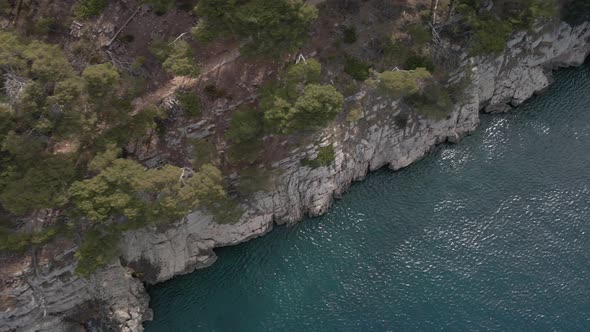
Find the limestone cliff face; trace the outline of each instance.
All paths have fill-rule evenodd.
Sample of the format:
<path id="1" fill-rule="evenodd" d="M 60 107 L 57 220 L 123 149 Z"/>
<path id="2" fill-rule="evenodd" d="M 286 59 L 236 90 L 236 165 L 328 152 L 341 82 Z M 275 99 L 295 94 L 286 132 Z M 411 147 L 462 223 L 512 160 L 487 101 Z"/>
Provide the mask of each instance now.
<path id="1" fill-rule="evenodd" d="M 509 41 L 506 52 L 495 58 L 472 59 L 463 54 L 460 68 L 450 81 L 466 81 L 463 98 L 446 120 L 436 121 L 412 115 L 400 105 L 399 101 L 386 98 L 367 88 L 346 100 L 349 107 L 361 107 L 364 117 L 353 123 L 346 122 L 338 127 L 327 130 L 316 139 L 320 146 L 333 144 L 336 152 L 335 162 L 330 166 L 313 169 L 301 166 L 301 159 L 315 157 L 314 144 L 290 152 L 289 157 L 272 165 L 282 170 L 282 174 L 272 193 L 260 193 L 254 199 L 247 215 L 237 225 L 221 225 L 214 222 L 207 216 L 195 211 L 172 229 L 162 233 L 147 228 L 127 235 L 124 240 L 123 260 L 145 271 L 145 280 L 151 283 L 167 280 L 174 276 L 211 264 L 215 259 L 212 248 L 236 244 L 261 235 L 270 230 L 274 221 L 278 224 L 295 222 L 307 215 L 315 216 L 326 212 L 333 200 L 344 192 L 353 181 L 360 180 L 370 171 L 386 166 L 394 170 L 405 167 L 427 154 L 435 145 L 446 141 L 455 142 L 476 129 L 479 124 L 479 111 L 483 108 L 489 112 L 506 111 L 546 88 L 551 83 L 551 69 L 561 66 L 576 66 L 582 64 L 590 51 L 590 27 L 588 23 L 573 28 L 564 24 L 542 26 L 532 33 L 520 32 Z M 397 119 L 407 116 L 407 123 L 401 128 Z"/>
<path id="2" fill-rule="evenodd" d="M 547 70 L 559 67 L 582 65 L 587 56 L 590 48 L 588 44 L 590 35 L 588 23 L 583 24 L 573 28 L 564 23 L 556 26 L 548 25 L 539 27 L 531 33 L 518 32 L 509 42 L 505 53 L 495 59 L 486 61 L 480 61 L 478 70 L 479 100 L 487 112 L 504 112 L 510 110 L 510 106 L 515 106 L 521 104 L 533 94 L 546 88 L 551 82 L 551 73 Z"/>
<path id="3" fill-rule="evenodd" d="M 273 224 L 293 223 L 308 215 L 315 216 L 326 212 L 335 198 L 344 193 L 352 181 L 360 180 L 370 171 L 386 166 L 395 170 L 407 166 L 425 155 L 436 145 L 446 141 L 455 142 L 476 129 L 479 124 L 479 111 L 498 112 L 506 111 L 547 87 L 551 83 L 550 69 L 561 66 L 581 65 L 590 51 L 590 23 L 573 28 L 564 23 L 545 25 L 532 32 L 516 34 L 509 42 L 506 52 L 495 58 L 470 58 L 465 54 L 459 56 L 460 68 L 451 76 L 451 81 L 464 83 L 464 94 L 450 115 L 445 120 L 435 121 L 414 115 L 399 102 L 380 95 L 368 87 L 347 99 L 348 109 L 353 107 L 362 109 L 362 118 L 353 122 L 343 121 L 341 125 L 326 130 L 318 135 L 316 142 L 321 146 L 332 144 L 337 154 L 333 165 L 314 169 L 300 165 L 301 158 L 314 158 L 316 144 L 292 151 L 287 158 L 273 164 L 282 171 L 271 192 L 258 194 L 250 201 L 246 215 L 236 225 L 222 225 L 214 223 L 210 217 L 197 211 L 166 231 L 159 231 L 154 227 L 127 233 L 122 241 L 121 263 L 114 264 L 89 280 L 80 279 L 72 274 L 74 259 L 56 259 L 35 274 L 29 266 L 10 278 L 20 286 L 0 288 L 0 299 L 9 298 L 16 299 L 5 308 L 0 305 L 0 331 L 15 329 L 65 330 L 81 306 L 100 306 L 103 317 L 120 330 L 141 330 L 141 321 L 151 318 L 146 292 L 138 279 L 132 277 L 132 271 L 148 283 L 157 283 L 211 264 L 216 260 L 213 248 L 236 244 L 264 234 L 272 229 Z"/>
<path id="4" fill-rule="evenodd" d="M 74 331 L 81 330 L 83 322 L 99 316 L 110 318 L 100 324 L 106 328 L 114 328 L 124 331 L 141 331 L 141 320 L 151 317 L 146 309 L 150 301 L 142 283 L 131 275 L 130 271 L 119 264 L 114 264 L 100 271 L 89 279 L 80 278 L 74 274 L 75 260 L 74 255 L 76 248 L 72 243 L 60 243 L 48 246 L 36 254 L 38 263 L 33 265 L 29 259 L 24 265 L 13 265 L 3 261 L 0 279 L 0 331 Z"/>

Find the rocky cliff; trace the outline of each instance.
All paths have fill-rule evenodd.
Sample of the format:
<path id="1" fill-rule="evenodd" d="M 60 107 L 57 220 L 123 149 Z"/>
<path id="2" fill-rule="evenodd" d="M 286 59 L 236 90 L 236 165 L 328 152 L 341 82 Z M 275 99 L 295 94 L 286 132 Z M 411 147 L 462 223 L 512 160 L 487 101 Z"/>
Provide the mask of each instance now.
<path id="1" fill-rule="evenodd" d="M 477 128 L 480 110 L 491 112 L 505 112 L 546 88 L 551 83 L 551 68 L 581 65 L 590 51 L 590 24 L 586 23 L 573 28 L 564 23 L 542 25 L 533 31 L 517 33 L 511 39 L 505 52 L 497 57 L 471 58 L 457 46 L 447 45 L 457 60 L 457 69 L 449 80 L 462 88 L 461 99 L 446 119 L 436 121 L 417 116 L 397 100 L 384 97 L 368 87 L 347 99 L 347 108 L 360 110 L 360 117 L 325 130 L 317 136 L 316 143 L 293 151 L 284 159 L 273 165 L 280 173 L 271 192 L 259 193 L 249 202 L 248 211 L 238 224 L 230 225 L 217 224 L 207 215 L 196 211 L 167 230 L 148 228 L 127 233 L 122 241 L 122 252 L 120 261 L 99 272 L 88 281 L 73 275 L 75 260 L 72 256 L 74 248 L 70 246 L 52 253 L 38 253 L 45 258 L 36 266 L 29 264 L 0 272 L 0 331 L 17 330 L 66 330 L 95 323 L 125 331 L 142 330 L 141 321 L 151 318 L 147 294 L 140 280 L 154 284 L 211 264 L 216 260 L 213 248 L 236 244 L 264 234 L 272 229 L 273 224 L 293 223 L 308 215 L 318 215 L 326 212 L 335 198 L 343 194 L 352 182 L 363 178 L 370 171 L 386 166 L 395 170 L 407 166 L 427 154 L 434 146 L 445 141 L 456 142 Z M 316 147 L 332 144 L 337 156 L 331 166 L 312 169 L 301 165 L 301 158 L 313 158 L 317 152 Z"/>

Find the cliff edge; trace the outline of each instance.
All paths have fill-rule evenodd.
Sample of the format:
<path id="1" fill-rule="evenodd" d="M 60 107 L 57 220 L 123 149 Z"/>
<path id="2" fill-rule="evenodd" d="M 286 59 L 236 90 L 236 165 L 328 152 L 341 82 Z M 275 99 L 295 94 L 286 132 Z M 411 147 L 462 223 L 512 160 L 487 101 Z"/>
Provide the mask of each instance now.
<path id="1" fill-rule="evenodd" d="M 581 65 L 590 52 L 590 22 L 572 27 L 565 23 L 550 23 L 535 27 L 533 31 L 516 33 L 509 41 L 505 52 L 495 57 L 472 57 L 456 45 L 447 44 L 445 56 L 457 59 L 457 68 L 450 76 L 449 82 L 462 82 L 463 91 L 461 99 L 446 118 L 437 120 L 411 114 L 398 99 L 387 97 L 368 85 L 346 100 L 346 108 L 356 110 L 355 118 L 324 130 L 317 136 L 316 143 L 290 151 L 287 157 L 273 164 L 282 174 L 268 192 L 259 192 L 250 199 L 246 212 L 237 224 L 216 224 L 210 216 L 197 211 L 164 230 L 151 226 L 126 233 L 122 239 L 120 260 L 85 280 L 75 274 L 74 243 L 63 240 L 45 247 L 34 259 L 2 270 L 0 294 L 0 331 L 56 331 L 80 329 L 80 322 L 104 328 L 125 331 L 142 331 L 142 321 L 152 319 L 148 296 L 143 283 L 155 284 L 212 264 L 217 260 L 213 248 L 237 244 L 265 234 L 276 224 L 294 223 L 306 216 L 316 216 L 326 212 L 334 200 L 343 194 L 353 181 L 361 180 L 371 171 L 386 166 L 394 170 L 408 166 L 430 152 L 438 143 L 456 142 L 478 128 L 480 112 L 506 112 L 546 88 L 551 82 L 551 70 L 561 67 Z M 301 160 L 316 158 L 319 147 L 332 146 L 336 157 L 332 165 L 313 168 L 301 164 Z M 95 319 L 97 310 L 102 319 Z"/>

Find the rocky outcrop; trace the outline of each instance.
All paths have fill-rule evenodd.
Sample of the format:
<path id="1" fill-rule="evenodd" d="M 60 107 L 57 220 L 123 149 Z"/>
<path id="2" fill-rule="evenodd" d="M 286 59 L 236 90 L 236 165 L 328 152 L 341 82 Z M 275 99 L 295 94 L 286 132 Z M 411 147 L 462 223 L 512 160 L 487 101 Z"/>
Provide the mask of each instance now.
<path id="1" fill-rule="evenodd" d="M 505 53 L 492 60 L 480 60 L 478 68 L 479 76 L 479 101 L 487 112 L 504 112 L 510 110 L 512 106 L 521 104 L 535 93 L 544 90 L 551 82 L 551 70 L 560 67 L 581 65 L 588 55 L 590 34 L 588 24 L 583 24 L 573 28 L 567 24 L 563 23 L 558 25 L 543 25 L 536 28 L 532 33 L 522 32 L 517 33 L 509 42 Z"/>
<path id="2" fill-rule="evenodd" d="M 0 331 L 20 330 L 27 331 L 73 331 L 80 330 L 92 320 L 99 322 L 102 327 L 127 331 L 141 330 L 141 322 L 150 316 L 151 311 L 147 310 L 149 299 L 142 283 L 131 275 L 131 271 L 119 264 L 114 264 L 100 271 L 89 279 L 80 278 L 74 273 L 75 261 L 74 255 L 76 248 L 73 243 L 66 241 L 46 246 L 36 254 L 36 264 L 31 256 L 27 256 L 25 261 L 21 260 L 15 262 L 3 261 L 0 276 Z"/>
<path id="3" fill-rule="evenodd" d="M 334 200 L 345 192 L 352 182 L 363 178 L 370 171 L 386 166 L 394 170 L 402 168 L 423 157 L 436 145 L 446 141 L 456 142 L 477 128 L 481 109 L 491 112 L 504 112 L 546 88 L 551 82 L 551 68 L 581 64 L 590 52 L 590 27 L 588 23 L 573 28 L 562 23 L 543 25 L 534 31 L 518 33 L 510 41 L 505 53 L 495 58 L 472 58 L 459 53 L 460 67 L 451 77 L 450 81 L 463 86 L 464 95 L 447 118 L 437 121 L 417 116 L 397 100 L 384 97 L 367 87 L 346 101 L 347 109 L 362 109 L 362 118 L 352 122 L 342 119 L 339 125 L 324 131 L 305 147 L 290 152 L 289 157 L 272 164 L 281 172 L 271 192 L 258 194 L 250 200 L 248 211 L 238 223 L 233 225 L 218 224 L 205 214 L 195 212 L 165 231 L 151 227 L 127 233 L 121 243 L 121 260 L 98 273 L 89 280 L 77 278 L 72 272 L 75 264 L 71 247 L 36 267 L 24 266 L 0 275 L 3 282 L 0 289 L 0 330 L 66 330 L 98 317 L 120 330 L 141 331 L 141 321 L 151 318 L 147 294 L 137 277 L 148 283 L 157 283 L 211 264 L 216 260 L 213 248 L 236 244 L 264 234 L 272 229 L 274 223 L 293 223 L 308 215 L 315 216 L 326 212 Z M 331 166 L 312 169 L 301 165 L 301 158 L 314 158 L 318 147 L 332 144 L 337 156 Z"/>
<path id="4" fill-rule="evenodd" d="M 590 25 L 584 24 L 573 28 L 564 23 L 541 26 L 531 33 L 520 32 L 509 41 L 506 52 L 495 58 L 470 58 L 463 53 L 460 67 L 451 78 L 451 82 L 464 82 L 464 96 L 445 120 L 437 121 L 413 115 L 396 100 L 391 100 L 367 88 L 346 100 L 348 108 L 361 107 L 363 118 L 353 123 L 345 122 L 339 126 L 325 131 L 309 146 L 292 151 L 286 159 L 277 162 L 272 166 L 281 170 L 281 178 L 272 193 L 259 193 L 253 200 L 248 214 L 236 225 L 219 225 L 208 216 L 195 212 L 166 232 L 158 232 L 148 228 L 127 234 L 124 241 L 123 257 L 126 262 L 142 262 L 136 267 L 149 270 L 147 281 L 151 283 L 159 282 L 210 264 L 216 260 L 212 248 L 236 244 L 264 234 L 272 228 L 274 222 L 278 224 L 295 222 L 307 215 L 316 216 L 326 212 L 335 198 L 344 193 L 352 182 L 363 178 L 370 171 L 386 166 L 394 170 L 402 168 L 421 158 L 438 144 L 446 141 L 455 142 L 476 129 L 479 124 L 479 111 L 483 108 L 489 112 L 504 111 L 523 102 L 534 94 L 543 90 L 551 83 L 551 69 L 562 66 L 579 66 L 590 52 Z M 317 146 L 334 145 L 336 157 L 332 166 L 313 169 L 301 166 L 301 158 L 314 158 Z"/>

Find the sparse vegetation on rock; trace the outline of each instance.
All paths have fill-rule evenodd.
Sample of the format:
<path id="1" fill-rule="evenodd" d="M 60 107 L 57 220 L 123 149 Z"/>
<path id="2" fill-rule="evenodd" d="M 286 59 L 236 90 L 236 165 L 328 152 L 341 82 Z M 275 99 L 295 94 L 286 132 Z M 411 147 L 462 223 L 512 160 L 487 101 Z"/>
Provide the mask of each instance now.
<path id="1" fill-rule="evenodd" d="M 335 157 L 335 153 L 332 144 L 327 146 L 318 148 L 317 156 L 313 159 L 304 159 L 301 161 L 302 165 L 314 168 L 329 166 L 334 161 Z"/>

